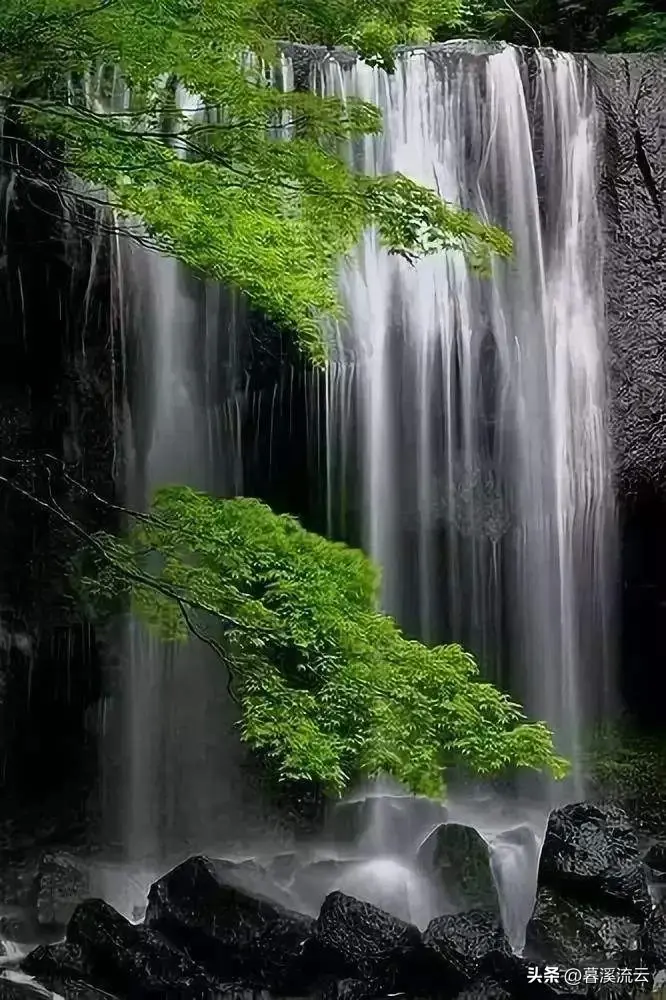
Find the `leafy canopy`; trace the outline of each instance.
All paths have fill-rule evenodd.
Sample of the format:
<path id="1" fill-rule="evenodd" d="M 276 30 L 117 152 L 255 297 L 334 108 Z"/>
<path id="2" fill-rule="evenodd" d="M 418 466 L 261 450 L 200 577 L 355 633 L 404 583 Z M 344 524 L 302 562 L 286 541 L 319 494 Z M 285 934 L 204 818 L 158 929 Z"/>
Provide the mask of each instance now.
<path id="1" fill-rule="evenodd" d="M 58 142 L 49 155 L 57 165 L 109 197 L 117 213 L 142 220 L 151 240 L 204 275 L 237 286 L 275 320 L 296 333 L 314 360 L 324 359 L 321 318 L 338 314 L 337 276 L 341 257 L 350 252 L 364 229 L 375 225 L 388 249 L 410 257 L 454 247 L 464 251 L 473 265 L 484 268 L 491 253 L 509 254 L 511 242 L 501 231 L 446 203 L 433 192 L 400 175 L 367 178 L 350 169 L 340 147 L 351 137 L 377 133 L 382 128 L 378 108 L 360 101 L 325 98 L 309 92 L 283 93 L 266 67 L 277 63 L 276 40 L 356 45 L 370 61 L 390 68 L 396 43 L 428 40 L 439 23 L 458 24 L 462 15 L 461 0 L 231 0 L 3 0 L 0 6 L 0 94 L 30 135 Z"/>
<path id="2" fill-rule="evenodd" d="M 242 711 L 241 738 L 263 755 L 279 780 L 310 780 L 340 794 L 356 777 L 388 773 L 419 794 L 441 795 L 446 767 L 457 762 L 485 775 L 514 765 L 546 770 L 562 777 L 567 764 L 554 753 L 551 734 L 543 723 L 528 724 L 519 707 L 491 685 L 480 681 L 473 659 L 457 645 L 429 648 L 404 636 L 392 619 L 377 612 L 378 572 L 362 552 L 306 531 L 293 517 L 277 515 L 255 499 L 217 499 L 185 487 L 168 487 L 157 492 L 150 516 L 137 522 L 125 540 L 99 534 L 79 577 L 79 590 L 99 613 L 117 608 L 119 598 L 164 638 L 181 641 L 206 630 L 230 669 L 233 693 Z"/>
<path id="3" fill-rule="evenodd" d="M 470 0 L 462 33 L 478 37 L 500 39 L 518 44 L 551 46 L 561 50 L 576 51 L 607 51 L 616 52 L 659 51 L 666 48 L 666 14 L 662 0 L 555 0 L 513 0 L 509 4 L 503 0 Z"/>

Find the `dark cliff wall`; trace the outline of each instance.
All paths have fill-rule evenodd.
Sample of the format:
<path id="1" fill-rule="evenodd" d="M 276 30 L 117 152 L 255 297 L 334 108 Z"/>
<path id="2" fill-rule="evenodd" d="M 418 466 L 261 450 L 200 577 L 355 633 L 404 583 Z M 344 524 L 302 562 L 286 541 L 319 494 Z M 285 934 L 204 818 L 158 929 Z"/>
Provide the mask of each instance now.
<path id="1" fill-rule="evenodd" d="M 606 226 L 606 293 L 613 430 L 618 460 L 617 469 L 621 497 L 630 498 L 648 490 L 666 491 L 666 58 L 655 56 L 590 56 L 600 98 L 603 148 L 600 160 L 600 186 Z"/>
<path id="2" fill-rule="evenodd" d="M 0 358 L 0 474 L 10 482 L 0 481 L 0 682 L 0 819 L 19 805 L 38 805 L 44 820 L 67 814 L 82 812 L 87 785 L 95 769 L 96 746 L 85 725 L 86 711 L 99 695 L 101 677 L 99 644 L 91 627 L 82 621 L 67 591 L 68 562 L 80 542 L 65 522 L 42 505 L 61 505 L 64 515 L 89 530 L 109 521 L 108 514 L 63 478 L 60 460 L 68 461 L 70 474 L 105 496 L 112 495 L 114 446 L 111 396 L 113 355 L 103 259 L 90 285 L 92 244 L 87 239 L 72 239 L 63 226 L 60 203 L 47 184 L 19 181 L 12 170 L 0 174 Z M 5 131 L 2 160 L 6 164 L 19 154 Z"/>
<path id="3" fill-rule="evenodd" d="M 605 281 L 612 405 L 611 413 L 622 529 L 623 605 L 622 681 L 625 704 L 645 722 L 662 722 L 666 690 L 666 60 L 660 56 L 594 56 L 589 57 L 599 95 L 603 147 L 600 153 L 600 186 L 606 229 Z"/>

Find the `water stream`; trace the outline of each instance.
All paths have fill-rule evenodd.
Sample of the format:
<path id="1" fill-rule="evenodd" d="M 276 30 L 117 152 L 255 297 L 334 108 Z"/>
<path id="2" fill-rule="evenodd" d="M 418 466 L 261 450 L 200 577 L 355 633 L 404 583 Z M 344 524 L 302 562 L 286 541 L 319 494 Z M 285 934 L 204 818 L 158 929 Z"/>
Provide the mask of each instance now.
<path id="1" fill-rule="evenodd" d="M 524 702 L 530 714 L 553 724 L 562 750 L 575 762 L 575 794 L 581 794 L 580 745 L 586 727 L 609 712 L 614 678 L 612 619 L 615 531 L 606 412 L 605 337 L 601 274 L 603 247 L 596 198 L 596 114 L 587 66 L 568 55 L 535 53 L 530 72 L 514 48 L 483 57 L 445 51 L 404 57 L 392 78 L 359 62 L 345 68 L 330 59 L 317 72 L 317 87 L 326 94 L 357 95 L 379 104 L 384 114 L 384 136 L 365 138 L 348 153 L 365 172 L 402 172 L 505 227 L 514 238 L 514 258 L 494 265 L 491 282 L 474 277 L 455 254 L 427 259 L 413 266 L 384 252 L 369 232 L 342 280 L 349 321 L 340 333 L 341 349 L 330 374 L 327 397 L 331 510 L 335 513 L 351 461 L 361 478 L 363 545 L 383 568 L 383 607 L 415 634 L 434 642 L 455 639 L 473 651 L 485 671 Z"/>
<path id="2" fill-rule="evenodd" d="M 595 191 L 597 126 L 593 92 L 585 65 L 566 55 L 536 54 L 529 68 L 520 54 L 510 48 L 486 57 L 445 50 L 404 54 L 390 80 L 381 70 L 327 59 L 313 70 L 312 87 L 327 94 L 357 95 L 379 103 L 385 118 L 384 136 L 365 138 L 346 153 L 365 172 L 400 170 L 508 228 L 516 244 L 512 260 L 495 264 L 490 281 L 472 275 L 456 254 L 424 260 L 414 267 L 385 253 L 370 231 L 341 279 L 348 317 L 324 381 L 326 493 L 330 532 L 338 534 L 351 483 L 359 482 L 363 544 L 383 569 L 382 607 L 425 641 L 458 640 L 476 654 L 484 672 L 524 702 L 529 713 L 554 725 L 560 748 L 576 762 L 574 794 L 581 794 L 580 745 L 588 726 L 607 711 L 613 692 L 612 632 L 615 531 L 606 425 L 605 340 L 601 282 L 602 238 Z M 155 486 L 177 481 L 226 495 L 241 491 L 239 374 L 234 351 L 239 332 L 231 295 L 196 284 L 175 262 L 120 241 L 116 286 L 130 379 L 124 491 L 129 504 L 144 507 Z M 251 854 L 253 792 L 246 784 L 223 670 L 207 650 L 194 643 L 174 651 L 150 638 L 132 621 L 121 642 L 122 766 L 115 809 L 123 818 L 122 839 L 131 862 L 159 860 L 237 841 Z M 407 796 L 396 810 L 387 796 L 349 850 L 339 842 L 309 846 L 300 863 L 316 880 L 290 874 L 313 909 L 330 888 L 346 886 L 423 924 L 441 908 L 415 864 L 418 848 L 437 821 L 405 823 L 418 807 Z M 449 817 L 476 827 L 487 841 L 504 921 L 519 948 L 534 896 L 538 853 L 548 810 L 490 799 L 450 805 Z M 282 76 L 294 78 L 287 60 Z"/>

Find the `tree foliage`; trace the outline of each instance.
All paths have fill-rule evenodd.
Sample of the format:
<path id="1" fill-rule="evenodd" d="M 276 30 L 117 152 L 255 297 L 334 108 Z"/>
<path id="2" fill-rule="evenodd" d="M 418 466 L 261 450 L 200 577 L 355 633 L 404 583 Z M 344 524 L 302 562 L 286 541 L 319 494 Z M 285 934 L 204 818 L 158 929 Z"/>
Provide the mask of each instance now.
<path id="1" fill-rule="evenodd" d="M 471 0 L 464 28 L 465 34 L 499 39 L 519 44 L 549 46 L 568 51 L 610 51 L 614 52 L 659 51 L 666 48 L 666 13 L 660 0 L 547 0 Z M 444 24 L 442 33 L 448 37 L 448 29 Z"/>
<path id="2" fill-rule="evenodd" d="M 528 724 L 519 707 L 491 685 L 480 681 L 474 660 L 456 644 L 431 648 L 405 638 L 393 620 L 377 612 L 378 573 L 363 553 L 306 531 L 293 517 L 277 515 L 255 499 L 217 499 L 181 486 L 159 490 L 149 517 L 136 523 L 125 540 L 101 534 L 79 570 L 78 589 L 99 614 L 117 610 L 122 601 L 163 638 L 180 641 L 206 633 L 230 669 L 233 693 L 242 711 L 241 738 L 265 757 L 280 780 L 310 780 L 340 794 L 355 777 L 389 773 L 419 794 L 440 795 L 447 766 L 459 762 L 484 775 L 515 766 L 546 769 L 561 777 L 567 765 L 554 753 L 551 734 L 543 723 Z"/>
<path id="3" fill-rule="evenodd" d="M 314 358 L 323 358 L 321 318 L 339 313 L 337 275 L 341 258 L 352 250 L 364 228 L 375 225 L 388 249 L 409 257 L 453 247 L 465 252 L 474 266 L 484 267 L 492 253 L 510 253 L 509 237 L 470 214 L 443 202 L 435 193 L 400 175 L 365 177 L 348 168 L 340 143 L 381 130 L 379 109 L 362 101 L 325 98 L 309 92 L 282 92 L 270 67 L 278 60 L 277 40 L 357 45 L 369 60 L 391 69 L 394 44 L 431 38 L 435 24 L 461 22 L 460 0 L 263 0 L 4 0 L 0 8 L 0 78 L 5 107 L 27 132 L 28 142 L 40 139 L 46 156 L 67 175 L 82 179 L 124 216 L 142 219 L 150 239 L 200 273 L 245 290 L 255 305 L 296 334 Z M 59 194 L 68 189 L 59 177 Z"/>

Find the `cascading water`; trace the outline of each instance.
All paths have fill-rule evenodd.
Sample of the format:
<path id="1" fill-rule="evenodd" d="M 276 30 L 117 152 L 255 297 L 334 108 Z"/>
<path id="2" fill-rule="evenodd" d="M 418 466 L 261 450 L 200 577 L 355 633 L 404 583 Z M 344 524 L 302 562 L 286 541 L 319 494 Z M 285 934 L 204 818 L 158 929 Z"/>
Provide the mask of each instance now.
<path id="1" fill-rule="evenodd" d="M 235 377 L 233 299 L 217 288 L 206 288 L 194 282 L 177 262 L 120 241 L 117 292 L 121 303 L 127 354 L 132 368 L 129 391 L 126 479 L 127 503 L 134 509 L 145 509 L 157 487 L 179 482 L 218 494 L 238 493 L 237 428 L 229 406 Z M 237 781 L 239 750 L 233 727 L 235 716 L 227 695 L 225 673 L 213 652 L 194 639 L 183 647 L 161 643 L 133 619 L 122 644 L 123 759 L 122 800 L 117 805 L 122 816 L 124 847 L 132 861 L 149 858 L 159 863 L 175 851 L 195 850 L 217 839 L 222 819 L 241 812 L 242 789 Z"/>
<path id="2" fill-rule="evenodd" d="M 330 531 L 338 533 L 359 481 L 364 546 L 383 568 L 383 608 L 425 641 L 459 641 L 476 653 L 482 668 L 525 703 L 529 713 L 553 723 L 561 749 L 577 762 L 580 734 L 610 692 L 614 528 L 605 424 L 604 333 L 600 272 L 601 240 L 594 185 L 595 103 L 586 68 L 571 57 L 536 53 L 529 67 L 512 48 L 485 57 L 440 48 L 401 55 L 395 75 L 329 57 L 315 68 L 313 86 L 327 94 L 365 97 L 383 108 L 384 135 L 366 138 L 347 151 L 358 168 L 368 172 L 399 170 L 508 229 L 516 243 L 513 260 L 494 264 L 491 279 L 475 277 L 455 253 L 411 266 L 385 253 L 369 232 L 341 280 L 348 317 L 323 389 Z M 127 497 L 132 506 L 144 507 L 155 487 L 174 481 L 226 494 L 240 490 L 239 416 L 236 412 L 228 295 L 196 284 L 175 262 L 122 245 L 118 256 L 117 283 L 130 374 Z M 165 858 L 218 845 L 234 824 L 250 853 L 249 827 L 236 821 L 249 806 L 224 672 L 207 650 L 194 642 L 175 652 L 150 639 L 135 622 L 124 637 L 122 839 L 132 860 Z M 419 812 L 423 804 L 394 794 L 376 796 L 366 826 L 348 847 L 320 844 L 301 858 L 301 874 L 290 871 L 288 884 L 301 902 L 315 909 L 327 890 L 344 887 L 421 923 L 442 909 L 415 863 L 420 844 L 445 816 Z M 477 805 L 451 804 L 448 816 L 476 826 L 487 841 L 505 925 L 519 948 L 532 905 L 545 812 L 503 811 L 486 799 Z M 293 68 L 285 59 L 281 76 L 289 84 Z"/>
<path id="3" fill-rule="evenodd" d="M 441 49 L 403 55 L 392 78 L 359 62 L 345 68 L 330 58 L 317 70 L 317 86 L 326 94 L 363 97 L 383 108 L 384 135 L 366 138 L 349 151 L 355 163 L 366 172 L 400 171 L 509 230 L 516 246 L 512 260 L 493 264 L 492 281 L 474 277 L 457 254 L 423 260 L 414 267 L 380 249 L 375 233 L 368 233 L 341 282 L 349 319 L 341 334 L 342 353 L 330 370 L 327 391 L 331 509 L 350 459 L 339 454 L 341 445 L 361 472 L 363 544 L 383 569 L 382 606 L 412 632 L 432 641 L 459 641 L 474 651 L 483 669 L 524 702 L 530 714 L 553 724 L 561 750 L 575 761 L 576 792 L 581 792 L 580 741 L 583 728 L 608 707 L 613 671 L 610 637 L 614 548 L 614 519 L 605 418 L 604 321 L 601 294 L 601 233 L 595 193 L 595 108 L 587 67 L 570 56 L 536 52 L 529 67 L 511 47 L 485 57 Z"/>

